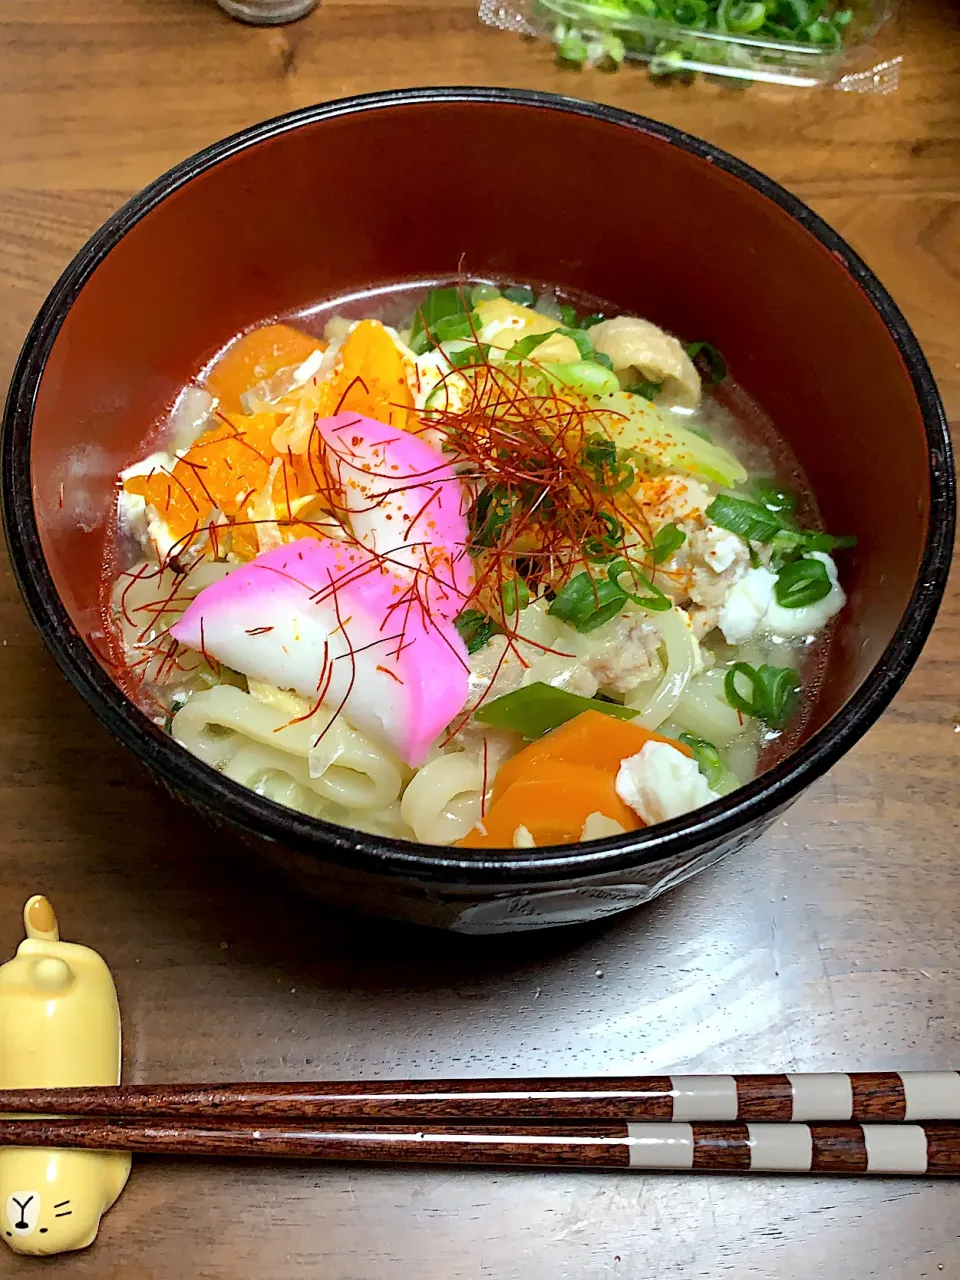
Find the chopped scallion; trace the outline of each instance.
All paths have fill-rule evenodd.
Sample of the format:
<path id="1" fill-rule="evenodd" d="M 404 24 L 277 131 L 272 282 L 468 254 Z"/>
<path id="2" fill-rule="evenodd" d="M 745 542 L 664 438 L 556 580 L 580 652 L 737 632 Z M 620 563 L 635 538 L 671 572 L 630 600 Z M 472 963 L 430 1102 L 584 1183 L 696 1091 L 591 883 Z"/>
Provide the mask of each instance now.
<path id="1" fill-rule="evenodd" d="M 467 310 L 461 290 L 454 285 L 431 291 L 419 305 L 411 328 L 410 346 L 416 355 L 424 354 L 441 341 L 470 335 L 469 323 L 464 323 L 462 332 L 441 332 L 441 321 L 455 322 L 459 317 L 465 322 L 467 318 Z"/>
<path id="2" fill-rule="evenodd" d="M 513 578 L 504 582 L 501 589 L 501 597 L 505 616 L 517 613 L 529 604 L 531 597 L 531 593 L 525 582 L 519 578 Z"/>
<path id="3" fill-rule="evenodd" d="M 528 286 L 524 285 L 512 286 L 503 290 L 503 296 L 508 300 L 518 305 L 526 307 L 533 307 L 536 297 L 534 290 Z"/>
<path id="4" fill-rule="evenodd" d="M 686 346 L 686 353 L 697 367 L 707 385 L 718 385 L 727 377 L 727 367 L 726 362 L 720 353 L 712 344 L 705 342 L 694 342 Z"/>
<path id="5" fill-rule="evenodd" d="M 633 602 L 647 609 L 658 612 L 667 612 L 673 607 L 668 597 L 634 564 L 622 557 L 608 567 L 608 578 Z M 626 575 L 630 575 L 635 586 L 642 589 L 646 594 L 628 590 L 622 586 L 621 578 Z"/>
<path id="6" fill-rule="evenodd" d="M 527 358 L 534 350 L 553 336 L 555 331 L 550 331 L 545 333 L 531 334 L 519 340 L 506 352 L 505 359 L 509 361 L 520 361 Z"/>
<path id="7" fill-rule="evenodd" d="M 550 380 L 587 396 L 603 396 L 610 395 L 620 390 L 619 382 L 614 373 L 594 360 L 582 360 L 577 362 L 565 363 L 544 362 L 540 367 Z"/>
<path id="8" fill-rule="evenodd" d="M 650 381 L 643 381 L 627 385 L 624 390 L 630 393 L 638 395 L 646 400 L 653 401 L 662 391 L 662 383 L 658 383 Z"/>
<path id="9" fill-rule="evenodd" d="M 764 543 L 770 543 L 783 527 L 778 517 L 759 504 L 745 499 L 721 493 L 708 505 L 705 515 L 715 524 L 748 540 Z"/>
<path id="10" fill-rule="evenodd" d="M 473 609 L 466 609 L 455 619 L 455 625 L 467 649 L 468 654 L 473 654 L 483 647 L 498 630 L 496 623 L 489 617 L 480 611 Z"/>
<path id="11" fill-rule="evenodd" d="M 797 496 L 794 492 L 781 488 L 773 479 L 759 479 L 752 486 L 752 492 L 756 502 L 768 511 L 780 517 L 782 523 L 786 524 L 788 519 L 795 512 L 797 504 Z"/>
<path id="12" fill-rule="evenodd" d="M 586 332 L 578 328 L 572 328 L 557 331 L 574 341 L 582 360 L 592 360 L 596 359 L 595 349 L 591 340 Z"/>
<path id="13" fill-rule="evenodd" d="M 525 739 L 534 740 L 586 711 L 595 711 L 620 719 L 631 719 L 640 713 L 613 702 L 583 697 L 541 682 L 535 682 L 480 705 L 474 714 L 474 719 L 485 724 L 519 733 Z"/>
<path id="14" fill-rule="evenodd" d="M 830 594 L 832 586 L 826 567 L 820 559 L 803 558 L 787 563 L 781 568 L 773 591 L 777 602 L 783 608 L 800 608 L 817 602 Z"/>
<path id="15" fill-rule="evenodd" d="M 715 789 L 724 777 L 726 770 L 716 745 L 687 733 L 681 733 L 678 739 L 681 743 L 689 747 L 701 773 L 711 789 Z"/>
<path id="16" fill-rule="evenodd" d="M 838 549 L 848 549 L 857 546 L 857 539 L 854 535 L 842 536 L 835 536 L 817 531 L 784 530 L 777 533 L 772 540 L 772 548 L 775 556 L 782 560 L 788 559 L 792 556 L 817 551 L 829 554 Z"/>
<path id="17" fill-rule="evenodd" d="M 563 587 L 549 607 L 548 613 L 582 633 L 586 633 L 594 630 L 616 616 L 626 604 L 627 595 L 617 582 L 609 579 L 594 579 L 590 573 L 583 571 L 573 576 Z"/>
<path id="18" fill-rule="evenodd" d="M 814 530 L 795 529 L 793 513 L 797 497 L 788 491 L 778 489 L 770 482 L 758 482 L 753 489 L 759 500 L 755 502 L 728 494 L 719 494 L 706 509 L 706 516 L 716 524 L 751 542 L 771 544 L 774 568 L 811 551 L 831 552 L 837 549 L 853 547 L 857 544 L 856 536 L 834 536 Z"/>
<path id="19" fill-rule="evenodd" d="M 655 535 L 651 546 L 652 558 L 655 564 L 660 564 L 669 559 L 674 553 L 686 540 L 686 533 L 675 524 L 671 522 L 661 527 Z"/>
<path id="20" fill-rule="evenodd" d="M 454 368 L 461 368 L 485 364 L 491 347 L 487 344 L 474 343 L 455 352 L 447 353 L 447 357 Z"/>
<path id="21" fill-rule="evenodd" d="M 784 727 L 796 706 L 800 681 L 798 673 L 792 668 L 782 668 L 766 664 L 756 668 L 744 662 L 737 662 L 727 672 L 724 679 L 724 692 L 729 705 L 743 714 L 759 720 L 770 728 L 779 729 Z"/>
<path id="22" fill-rule="evenodd" d="M 518 498 L 502 486 L 486 487 L 479 493 L 469 514 L 469 521 L 471 529 L 471 546 L 476 547 L 489 547 L 495 544 L 499 536 L 512 517 Z"/>
<path id="23" fill-rule="evenodd" d="M 614 558 L 623 538 L 623 528 L 619 520 L 609 512 L 601 511 L 598 516 L 604 527 L 604 531 L 598 536 L 592 536 L 585 539 L 583 543 L 583 549 L 589 559 L 601 563 L 608 562 Z"/>

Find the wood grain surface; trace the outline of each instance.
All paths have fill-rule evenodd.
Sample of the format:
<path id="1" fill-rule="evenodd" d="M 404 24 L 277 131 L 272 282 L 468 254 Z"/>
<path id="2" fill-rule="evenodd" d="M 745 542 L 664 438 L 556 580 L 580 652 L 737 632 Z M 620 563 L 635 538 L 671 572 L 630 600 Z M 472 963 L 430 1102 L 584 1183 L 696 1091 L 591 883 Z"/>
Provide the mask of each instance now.
<path id="1" fill-rule="evenodd" d="M 37 890 L 53 898 L 65 936 L 98 947 L 114 968 L 126 1021 L 125 1079 L 136 1081 L 751 1071 L 958 1067 L 960 1006 L 958 799 L 960 600 L 955 584 L 920 664 L 880 724 L 755 847 L 642 911 L 599 927 L 536 937 L 468 940 L 423 934 L 315 909 L 163 798 L 68 689 L 30 626 L 4 564 L 0 593 L 0 954 L 13 950 L 23 901 Z M 203 0 L 2 0 L 0 10 L 0 380 L 5 380 L 35 309 L 75 249 L 131 192 L 195 149 L 256 120 L 318 100 L 382 87 L 431 83 L 499 84 L 556 90 L 630 107 L 709 138 L 771 174 L 827 217 L 881 275 L 918 331 L 954 420 L 960 412 L 960 16 L 953 0 L 916 0 L 883 55 L 903 54 L 900 88 L 890 95 L 653 85 L 643 73 L 561 72 L 546 48 L 477 26 L 473 0 L 325 0 L 310 18 L 286 29 L 246 29 Z M 377 1169 L 142 1159 L 92 1250 L 52 1263 L 51 1275 L 92 1280 L 406 1280 L 589 1280 L 754 1277 L 800 1280 L 960 1277 L 956 1187 L 919 1180 L 786 1181 L 781 1178 Z M 18 1275 L 39 1264 L 0 1252 L 0 1275 Z"/>

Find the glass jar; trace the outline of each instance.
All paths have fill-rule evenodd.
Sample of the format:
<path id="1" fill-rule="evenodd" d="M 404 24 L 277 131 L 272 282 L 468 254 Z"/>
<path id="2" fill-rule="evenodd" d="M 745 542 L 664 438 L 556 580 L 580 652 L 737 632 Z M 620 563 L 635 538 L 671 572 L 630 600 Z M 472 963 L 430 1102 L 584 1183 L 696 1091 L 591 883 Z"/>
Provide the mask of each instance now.
<path id="1" fill-rule="evenodd" d="M 279 25 L 291 22 L 303 17 L 315 7 L 319 0 L 216 0 L 220 7 L 233 18 L 255 25 Z"/>

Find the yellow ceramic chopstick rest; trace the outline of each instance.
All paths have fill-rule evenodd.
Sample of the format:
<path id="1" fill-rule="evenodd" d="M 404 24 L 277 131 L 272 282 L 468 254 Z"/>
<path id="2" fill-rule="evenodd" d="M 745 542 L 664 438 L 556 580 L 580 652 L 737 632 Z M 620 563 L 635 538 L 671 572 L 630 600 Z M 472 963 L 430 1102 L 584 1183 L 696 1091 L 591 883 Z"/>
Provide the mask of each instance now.
<path id="1" fill-rule="evenodd" d="M 103 959 L 88 947 L 60 942 L 56 916 L 49 902 L 38 894 L 27 903 L 23 913 L 27 937 L 20 945 L 15 958 L 0 967 L 0 1088 L 29 1088 L 119 1084 L 120 1075 L 120 1016 L 114 981 Z M 0 1236 L 15 1252 L 40 1256 L 85 1248 L 95 1239 L 103 1213 L 113 1205 L 126 1183 L 132 1162 L 129 1154 L 75 1150 L 0 1148 Z"/>

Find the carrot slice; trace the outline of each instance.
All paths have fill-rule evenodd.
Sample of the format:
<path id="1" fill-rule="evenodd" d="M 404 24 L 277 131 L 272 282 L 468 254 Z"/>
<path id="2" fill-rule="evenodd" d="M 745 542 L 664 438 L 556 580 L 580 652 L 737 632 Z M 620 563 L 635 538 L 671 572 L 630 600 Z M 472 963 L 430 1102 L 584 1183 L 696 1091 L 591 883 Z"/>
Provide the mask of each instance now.
<path id="1" fill-rule="evenodd" d="M 268 325 L 245 336 L 227 350 L 208 375 L 206 387 L 220 399 L 219 422 L 201 436 L 171 468 L 129 478 L 123 486 L 129 493 L 141 496 L 159 515 L 168 535 L 182 550 L 221 512 L 230 527 L 218 526 L 217 538 L 236 557 L 245 561 L 259 553 L 258 522 L 282 522 L 285 537 L 298 529 L 300 537 L 311 530 L 296 519 L 310 500 L 326 506 L 321 460 L 314 455 L 279 449 L 273 442 L 283 416 L 269 409 L 251 416 L 241 412 L 239 395 L 279 370 L 300 363 L 314 351 L 325 349 L 321 342 L 285 325 Z M 407 380 L 404 356 L 379 322 L 363 321 L 354 328 L 343 344 L 333 376 L 319 381 L 315 389 L 316 410 L 325 417 L 346 409 L 404 429 L 414 402 Z M 249 499 L 269 487 L 270 503 L 255 516 L 250 510 Z"/>
<path id="2" fill-rule="evenodd" d="M 325 343 L 285 324 L 271 324 L 252 331 L 229 346 L 216 362 L 205 378 L 206 388 L 219 400 L 221 409 L 227 412 L 240 412 L 242 408 L 240 396 L 258 383 L 274 375 L 282 369 L 301 364 L 313 351 L 326 349 Z"/>
<path id="3" fill-rule="evenodd" d="M 615 777 L 622 760 L 638 753 L 648 741 L 666 742 L 688 756 L 693 754 L 685 745 L 640 726 L 634 721 L 621 720 L 592 710 L 582 713 L 532 743 L 502 765 L 496 776 L 493 794 L 494 803 L 510 787 L 520 780 L 538 776 L 538 768 L 546 763 L 561 761 L 572 765 L 593 767 Z"/>
<path id="4" fill-rule="evenodd" d="M 143 497 L 148 505 L 154 508 L 174 541 L 187 538 L 192 533 L 204 530 L 217 508 L 230 518 L 237 514 L 243 495 L 261 488 L 266 481 L 270 468 L 270 438 L 277 425 L 273 414 L 262 414 L 255 417 L 239 417 L 236 424 L 226 418 L 201 435 L 169 471 L 162 469 L 149 474 L 132 476 L 124 482 L 125 491 Z"/>
<path id="5" fill-rule="evenodd" d="M 524 776 L 507 787 L 491 806 L 481 823 L 483 830 L 475 828 L 458 842 L 461 848 L 508 848 L 513 846 L 517 827 L 525 826 L 537 846 L 574 843 L 580 841 L 584 823 L 590 814 L 599 812 L 619 823 L 626 830 L 636 829 L 643 825 L 640 819 L 618 796 L 615 789 L 615 772 L 560 760 L 543 761 L 536 765 L 535 772 Z"/>
<path id="6" fill-rule="evenodd" d="M 123 484 L 127 492 L 141 496 L 158 513 L 172 541 L 185 540 L 179 549 L 184 551 L 193 533 L 202 533 L 219 512 L 229 521 L 229 528 L 219 527 L 217 546 L 246 561 L 259 553 L 257 529 L 248 512 L 249 499 L 264 488 L 274 473 L 272 493 L 278 520 L 293 519 L 300 500 L 315 493 L 317 487 L 306 458 L 275 454 L 271 441 L 277 425 L 277 415 L 267 412 L 255 415 L 226 417 L 200 436 L 171 469 L 131 477 Z"/>
<path id="7" fill-rule="evenodd" d="M 347 337 L 340 353 L 338 368 L 333 380 L 336 402 L 330 408 L 331 414 L 341 411 L 358 413 L 388 425 L 406 430 L 409 412 L 413 410 L 414 400 L 407 378 L 404 358 L 389 334 L 380 322 L 365 320 L 357 325 Z"/>

